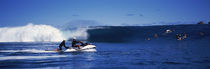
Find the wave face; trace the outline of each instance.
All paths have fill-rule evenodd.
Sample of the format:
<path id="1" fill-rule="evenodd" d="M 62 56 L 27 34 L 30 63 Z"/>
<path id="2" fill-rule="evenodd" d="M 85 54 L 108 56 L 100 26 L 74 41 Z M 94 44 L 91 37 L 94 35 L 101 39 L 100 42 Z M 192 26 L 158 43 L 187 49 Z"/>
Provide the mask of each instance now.
<path id="1" fill-rule="evenodd" d="M 50 42 L 63 41 L 61 40 L 65 39 L 62 34 L 62 32 L 58 29 L 49 25 L 37 25 L 29 24 L 25 26 L 13 27 L 8 27 L 0 28 L 0 42 L 40 42 L 45 41 Z"/>
<path id="2" fill-rule="evenodd" d="M 90 29 L 87 31 L 89 38 L 88 36 L 88 41 L 95 42 L 133 42 L 138 41 L 138 42 L 150 40 L 150 41 L 155 40 L 161 41 L 162 40 L 173 41 L 177 40 L 176 38 L 176 34 L 184 34 L 184 31 L 187 35 L 187 38 L 183 40 L 199 40 L 210 41 L 210 25 L 206 24 L 202 25 L 173 25 L 155 26 L 99 26 L 102 28 Z M 173 32 L 167 33 L 165 33 L 167 29 L 171 30 Z M 157 34 L 156 38 L 155 35 L 155 34 Z M 200 33 L 201 32 L 203 33 Z"/>
<path id="3" fill-rule="evenodd" d="M 87 40 L 90 42 L 124 42 L 147 41 L 148 37 L 150 41 L 151 40 L 159 40 L 157 41 L 166 40 L 177 40 L 176 38 L 176 34 L 182 34 L 185 32 L 187 35 L 187 39 L 184 40 L 201 40 L 210 41 L 210 25 L 205 24 L 203 25 L 174 25 L 154 26 L 97 26 L 79 27 L 75 27 L 69 26 L 63 29 L 59 29 L 51 26 L 49 25 L 37 25 L 29 24 L 25 26 L 13 27 L 6 27 L 0 28 L 0 42 L 55 42 L 65 40 L 70 40 L 74 37 L 75 37 L 79 40 Z M 169 33 L 165 33 L 167 29 L 171 30 L 173 32 Z M 154 37 L 156 33 L 158 37 Z"/>

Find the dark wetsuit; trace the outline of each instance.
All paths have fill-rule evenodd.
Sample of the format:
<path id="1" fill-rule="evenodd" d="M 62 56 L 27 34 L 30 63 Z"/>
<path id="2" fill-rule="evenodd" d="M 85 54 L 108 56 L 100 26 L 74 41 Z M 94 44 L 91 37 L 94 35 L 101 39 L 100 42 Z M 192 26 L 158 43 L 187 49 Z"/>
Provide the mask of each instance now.
<path id="1" fill-rule="evenodd" d="M 65 42 L 65 40 L 64 40 L 60 43 L 59 48 L 59 50 L 62 50 L 62 46 L 63 46 L 67 49 L 70 47 L 66 47 Z"/>
<path id="2" fill-rule="evenodd" d="M 76 44 L 81 42 L 74 40 L 72 42 L 72 47 L 77 47 L 77 45 Z"/>
<path id="3" fill-rule="evenodd" d="M 176 38 L 179 39 L 179 35 L 177 34 L 176 33 Z"/>

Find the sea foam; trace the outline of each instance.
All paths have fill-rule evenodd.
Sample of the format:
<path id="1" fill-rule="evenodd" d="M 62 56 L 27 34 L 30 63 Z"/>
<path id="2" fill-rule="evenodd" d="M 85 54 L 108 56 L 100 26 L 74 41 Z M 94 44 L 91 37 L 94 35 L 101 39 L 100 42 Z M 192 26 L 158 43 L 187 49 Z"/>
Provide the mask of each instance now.
<path id="1" fill-rule="evenodd" d="M 49 25 L 35 25 L 31 23 L 25 26 L 13 27 L 6 27 L 0 28 L 0 42 L 40 42 L 45 41 L 54 42 L 61 41 L 67 38 L 63 37 L 62 32 L 58 29 Z"/>

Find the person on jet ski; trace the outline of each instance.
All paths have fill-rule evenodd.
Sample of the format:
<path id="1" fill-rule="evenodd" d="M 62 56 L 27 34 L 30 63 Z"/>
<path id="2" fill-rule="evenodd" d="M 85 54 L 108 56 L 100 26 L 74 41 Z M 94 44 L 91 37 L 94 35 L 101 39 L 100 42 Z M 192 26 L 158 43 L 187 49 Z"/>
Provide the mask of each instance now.
<path id="1" fill-rule="evenodd" d="M 62 50 L 62 46 L 63 46 L 67 49 L 70 47 L 66 47 L 65 42 L 65 40 L 64 40 L 60 43 L 59 48 L 58 50 Z"/>
<path id="2" fill-rule="evenodd" d="M 83 43 L 80 41 L 76 41 L 76 38 L 73 38 L 72 45 L 72 47 L 78 47 L 78 49 L 80 49 L 80 45 L 77 45 L 77 43 Z"/>

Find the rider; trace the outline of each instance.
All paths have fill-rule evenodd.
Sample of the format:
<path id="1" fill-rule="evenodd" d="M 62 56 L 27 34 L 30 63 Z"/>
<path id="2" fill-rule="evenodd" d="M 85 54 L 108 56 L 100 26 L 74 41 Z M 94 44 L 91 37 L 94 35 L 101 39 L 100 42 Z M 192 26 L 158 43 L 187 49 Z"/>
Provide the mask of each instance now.
<path id="1" fill-rule="evenodd" d="M 65 40 L 64 40 L 60 43 L 59 48 L 59 50 L 62 50 L 62 46 L 63 46 L 67 49 L 70 47 L 66 47 L 65 42 Z"/>
<path id="2" fill-rule="evenodd" d="M 177 41 L 178 40 L 182 40 L 181 35 L 182 34 L 176 34 Z"/>
<path id="3" fill-rule="evenodd" d="M 76 41 L 76 38 L 73 38 L 72 45 L 72 47 L 78 47 L 78 49 L 80 49 L 80 45 L 75 45 L 78 43 L 83 43 L 80 41 Z"/>

